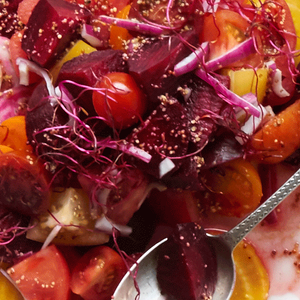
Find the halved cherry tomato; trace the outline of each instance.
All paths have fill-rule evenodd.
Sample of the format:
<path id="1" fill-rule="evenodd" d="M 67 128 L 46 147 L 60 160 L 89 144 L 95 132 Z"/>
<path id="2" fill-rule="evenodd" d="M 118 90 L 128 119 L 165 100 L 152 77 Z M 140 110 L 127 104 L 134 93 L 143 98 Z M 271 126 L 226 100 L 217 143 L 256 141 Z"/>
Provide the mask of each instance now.
<path id="1" fill-rule="evenodd" d="M 66 261 L 62 255 L 54 245 L 52 245 L 44 249 L 43 249 L 8 269 L 8 272 L 11 277 L 16 283 L 21 291 L 28 300 L 38 300 L 42 299 L 53 300 L 67 300 L 70 293 L 69 283 L 70 285 L 70 273 Z"/>
<path id="2" fill-rule="evenodd" d="M 106 122 L 112 127 L 119 129 L 123 129 L 131 126 L 139 121 L 145 110 L 145 99 L 144 95 L 134 80 L 129 74 L 120 72 L 114 72 L 106 75 L 102 80 L 98 82 L 97 87 L 103 92 L 93 91 L 93 104 L 96 111 L 99 116 L 103 117 Z"/>
<path id="3" fill-rule="evenodd" d="M 43 167 L 35 156 L 29 152 L 21 151 L 9 151 L 6 153 L 0 153 L 0 185 L 1 205 L 7 208 L 25 215 L 37 215 L 47 210 L 49 202 L 49 189 L 48 182 Z"/>
<path id="4" fill-rule="evenodd" d="M 300 99 L 299 99 L 277 115 L 273 117 L 259 130 L 253 135 L 250 141 L 250 148 L 255 149 L 254 157 L 258 159 L 263 163 L 278 163 L 282 161 L 290 155 L 297 149 L 300 147 Z"/>
<path id="5" fill-rule="evenodd" d="M 222 55 L 245 40 L 247 39 L 247 35 L 249 28 L 249 24 L 247 20 L 238 13 L 233 11 L 227 10 L 218 10 L 215 14 L 211 14 L 204 17 L 204 22 L 203 29 L 200 35 L 200 42 L 207 41 L 211 42 L 210 45 L 210 50 L 209 59 L 212 59 Z M 250 65 L 254 67 L 258 66 L 262 61 L 260 55 L 252 54 L 244 60 L 235 63 L 230 66 L 237 66 Z"/>
<path id="6" fill-rule="evenodd" d="M 119 282 L 127 270 L 124 262 L 119 254 L 108 246 L 98 246 L 90 250 L 79 260 L 72 273 L 71 280 L 71 288 L 72 292 L 81 296 L 85 300 L 110 300 L 113 293 Z"/>
<path id="7" fill-rule="evenodd" d="M 210 191 L 210 195 L 215 202 L 221 214 L 240 217 L 254 210 L 260 203 L 262 196 L 262 187 L 260 178 L 258 173 L 254 166 L 250 162 L 243 159 L 237 159 L 221 165 L 217 167 L 201 172 L 201 176 L 204 183 Z"/>

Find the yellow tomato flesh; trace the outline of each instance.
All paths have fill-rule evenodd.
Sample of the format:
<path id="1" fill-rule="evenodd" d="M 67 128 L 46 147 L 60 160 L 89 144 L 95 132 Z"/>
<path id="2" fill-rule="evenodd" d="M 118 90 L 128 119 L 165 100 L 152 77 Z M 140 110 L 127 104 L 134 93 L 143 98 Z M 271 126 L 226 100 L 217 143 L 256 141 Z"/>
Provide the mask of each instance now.
<path id="1" fill-rule="evenodd" d="M 266 93 L 267 88 L 269 71 L 265 68 L 261 68 L 257 70 L 250 69 L 230 70 L 226 72 L 230 79 L 230 90 L 239 96 L 243 96 L 249 93 L 253 93 L 253 94 L 257 95 L 257 99 L 261 104 Z"/>
<path id="2" fill-rule="evenodd" d="M 109 41 L 112 48 L 116 50 L 120 50 L 124 49 L 124 42 L 130 39 L 131 35 L 129 33 L 127 29 L 119 27 L 115 25 L 112 25 L 110 31 L 110 39 Z M 117 14 L 117 18 L 123 19 L 127 19 L 131 6 L 132 5 L 127 5 Z"/>
<path id="3" fill-rule="evenodd" d="M 20 293 L 12 283 L 1 273 L 0 274 L 0 300 L 22 300 L 24 299 Z"/>
<path id="4" fill-rule="evenodd" d="M 254 247 L 250 243 L 243 241 L 233 250 L 233 256 L 236 267 L 236 280 L 232 296 L 231 296 L 230 300 L 263 300 L 267 299 L 268 295 L 269 287 L 269 279 L 268 274 L 263 264 L 260 259 L 257 255 Z"/>
<path id="5" fill-rule="evenodd" d="M 218 209 L 221 214 L 240 217 L 254 210 L 259 205 L 262 195 L 262 187 L 260 178 L 258 173 L 254 166 L 250 162 L 243 159 L 237 159 L 221 165 L 213 169 L 206 172 L 202 172 L 202 177 L 203 181 L 211 192 L 212 197 L 216 201 Z"/>
<path id="6" fill-rule="evenodd" d="M 77 41 L 62 59 L 56 63 L 56 64 L 50 71 L 51 74 L 53 78 L 54 83 L 60 70 L 63 64 L 68 61 L 75 57 L 85 54 L 92 53 L 90 52 L 96 51 L 96 48 L 93 47 L 81 40 Z"/>

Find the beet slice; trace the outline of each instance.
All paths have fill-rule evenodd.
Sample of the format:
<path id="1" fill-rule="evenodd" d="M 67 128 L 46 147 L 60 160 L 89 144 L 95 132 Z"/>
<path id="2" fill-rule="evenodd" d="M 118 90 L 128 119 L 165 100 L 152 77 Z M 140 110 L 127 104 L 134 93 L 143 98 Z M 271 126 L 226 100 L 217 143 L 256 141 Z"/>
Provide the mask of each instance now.
<path id="1" fill-rule="evenodd" d="M 65 80 L 69 80 L 86 86 L 94 87 L 98 80 L 105 75 L 112 72 L 128 72 L 127 64 L 123 57 L 123 52 L 119 50 L 106 49 L 108 50 L 97 51 L 87 54 L 81 55 L 65 63 L 62 67 L 58 76 L 56 85 Z M 96 115 L 92 102 L 92 91 L 85 91 L 83 95 L 77 99 L 77 103 L 92 115 Z M 67 83 L 65 85 L 73 96 L 77 98 L 79 94 L 83 89 L 83 88 Z"/>
<path id="2" fill-rule="evenodd" d="M 76 4 L 70 3 L 66 1 L 58 0 L 40 0 L 34 8 L 30 17 L 22 39 L 22 48 L 27 54 L 29 58 L 43 67 L 50 67 L 55 60 L 62 54 L 69 45 L 72 40 L 76 39 L 78 34 L 77 30 L 83 22 L 87 22 L 91 15 L 90 11 Z"/>
<path id="3" fill-rule="evenodd" d="M 17 31 L 21 30 L 23 26 L 23 25 L 20 21 L 17 13 L 18 5 L 22 0 L 11 0 L 9 1 L 1 1 L 0 4 L 0 35 L 9 38 Z"/>
<path id="4" fill-rule="evenodd" d="M 144 89 L 145 94 L 147 94 L 150 101 L 159 102 L 158 96 L 165 94 L 165 93 L 172 94 L 177 90 L 178 83 L 183 79 L 172 74 L 175 64 L 177 63 L 190 54 L 192 51 L 188 45 L 197 45 L 199 37 L 194 31 L 186 31 L 181 34 L 181 36 L 175 35 L 145 40 L 145 42 L 137 49 L 132 50 L 132 53 L 129 53 L 128 64 L 130 73 L 138 84 Z"/>
<path id="5" fill-rule="evenodd" d="M 139 128 L 135 128 L 131 134 L 126 139 L 135 146 L 140 148 L 152 155 L 151 161 L 149 163 L 145 163 L 139 160 L 134 161 L 138 167 L 142 169 L 149 174 L 159 178 L 163 177 L 160 169 L 162 161 L 168 158 L 177 157 L 173 160 L 174 166 L 173 172 L 180 167 L 183 160 L 179 158 L 182 157 L 187 153 L 189 136 L 187 128 L 187 119 L 182 105 L 174 98 L 167 98 L 165 97 L 163 102 L 159 105 Z"/>
<path id="6" fill-rule="evenodd" d="M 217 262 L 215 253 L 213 247 L 207 238 L 204 229 L 199 225 L 195 223 L 178 224 L 175 230 L 165 243 L 164 242 L 159 250 L 157 273 L 157 278 L 163 295 L 165 295 L 167 300 L 190 300 L 211 299 L 214 291 L 217 279 Z"/>

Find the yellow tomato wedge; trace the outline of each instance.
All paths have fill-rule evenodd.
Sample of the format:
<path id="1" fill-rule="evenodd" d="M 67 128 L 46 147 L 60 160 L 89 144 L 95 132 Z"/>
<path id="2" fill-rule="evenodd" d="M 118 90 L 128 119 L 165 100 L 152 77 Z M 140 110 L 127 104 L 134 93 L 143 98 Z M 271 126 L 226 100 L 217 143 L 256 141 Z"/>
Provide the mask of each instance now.
<path id="1" fill-rule="evenodd" d="M 255 71 L 252 69 L 242 69 L 234 71 L 235 70 L 230 70 L 226 73 L 230 76 L 230 90 L 237 94 L 237 95 L 242 96 L 251 92 L 256 95 L 259 102 L 261 103 L 266 93 L 268 80 L 269 71 L 265 68 L 261 68 Z"/>
<path id="2" fill-rule="evenodd" d="M 110 44 L 113 49 L 120 50 L 124 49 L 124 41 L 127 41 L 131 36 L 128 31 L 127 29 L 119 27 L 115 25 L 112 25 L 110 31 L 110 41 L 109 39 Z M 132 5 L 128 5 L 123 8 L 123 9 L 119 11 L 116 17 L 122 19 L 127 19 L 131 6 Z"/>
<path id="3" fill-rule="evenodd" d="M 233 256 L 236 267 L 236 282 L 234 288 L 233 293 L 230 300 L 263 300 L 267 299 L 268 295 L 269 287 L 269 279 L 268 274 L 263 264 L 260 259 L 257 255 L 254 247 L 250 243 L 243 241 L 233 250 Z"/>
<path id="4" fill-rule="evenodd" d="M 25 299 L 23 297 L 13 284 L 10 282 L 8 278 L 1 273 L 0 274 L 0 300 L 21 300 Z"/>
<path id="5" fill-rule="evenodd" d="M 6 146 L 19 151 L 32 151 L 32 147 L 27 143 L 27 139 L 25 121 L 25 117 L 23 116 L 14 116 L 2 122 L 0 126 L 0 145 Z M 4 152 L 5 151 L 10 149 L 7 149 L 3 148 Z"/>
<path id="6" fill-rule="evenodd" d="M 250 162 L 243 159 L 237 159 L 200 173 L 203 181 L 211 192 L 211 196 L 217 204 L 218 209 L 221 214 L 240 217 L 254 210 L 259 205 L 262 195 L 262 184 L 258 173 L 255 167 Z"/>
<path id="7" fill-rule="evenodd" d="M 53 78 L 54 83 L 60 70 L 63 64 L 73 58 L 85 53 L 87 54 L 97 50 L 93 47 L 81 40 L 78 40 L 73 46 L 61 60 L 57 62 L 55 66 L 50 70 L 50 72 Z"/>
<path id="8" fill-rule="evenodd" d="M 96 219 L 99 217 L 98 212 L 91 213 L 89 204 L 90 204 L 88 195 L 81 189 L 68 188 L 64 190 L 51 193 L 52 194 L 49 212 L 40 215 L 32 221 L 33 225 L 27 232 L 27 238 L 35 241 L 44 242 L 53 230 L 59 229 L 53 240 L 53 243 L 64 245 L 86 245 L 96 245 L 106 243 L 110 239 L 108 235 L 100 231 L 94 231 Z M 60 221 L 61 228 L 55 226 L 59 224 Z"/>

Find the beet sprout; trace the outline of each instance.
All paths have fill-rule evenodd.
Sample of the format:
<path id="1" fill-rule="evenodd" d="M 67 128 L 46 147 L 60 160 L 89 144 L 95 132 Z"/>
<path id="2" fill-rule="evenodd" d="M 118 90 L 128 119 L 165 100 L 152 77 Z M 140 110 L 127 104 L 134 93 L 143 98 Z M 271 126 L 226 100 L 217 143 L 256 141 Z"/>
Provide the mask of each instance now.
<path id="1" fill-rule="evenodd" d="M 123 251 L 120 248 L 117 242 L 117 238 L 119 231 L 118 233 L 117 229 L 114 229 L 112 235 L 115 247 L 116 247 L 117 251 L 121 257 L 128 271 L 134 282 L 134 286 L 137 292 L 137 294 L 135 298 L 135 300 L 138 300 L 140 297 L 141 292 L 140 291 L 137 280 L 136 280 L 138 272 L 138 268 L 139 266 L 136 260 L 135 260 L 129 256 Z M 132 266 L 129 266 L 128 261 L 129 258 L 133 263 L 134 266 L 135 264 L 134 274 L 132 271 Z"/>

